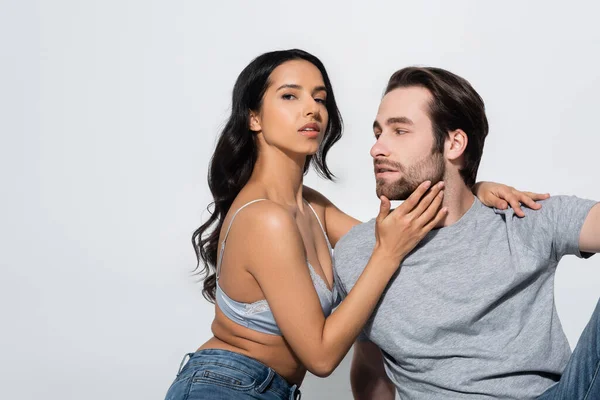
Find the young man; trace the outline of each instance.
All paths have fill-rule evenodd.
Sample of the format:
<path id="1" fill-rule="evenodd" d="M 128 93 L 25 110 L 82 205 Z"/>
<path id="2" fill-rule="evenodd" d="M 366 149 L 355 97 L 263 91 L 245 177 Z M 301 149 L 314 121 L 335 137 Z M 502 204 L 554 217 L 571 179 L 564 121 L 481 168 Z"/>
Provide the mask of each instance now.
<path id="1" fill-rule="evenodd" d="M 554 304 L 553 291 L 554 274 L 560 258 L 568 253 L 584 258 L 600 251 L 600 207 L 595 202 L 574 197 L 556 196 L 544 201 L 541 210 L 525 210 L 526 218 L 518 218 L 512 209 L 500 210 L 484 207 L 472 192 L 488 129 L 483 100 L 466 80 L 442 69 L 410 67 L 400 70 L 391 77 L 373 126 L 376 142 L 371 151 L 375 168 L 377 195 L 394 200 L 405 200 L 422 181 L 445 182 L 444 206 L 450 211 L 444 222 L 433 231 L 405 258 L 356 344 L 351 376 L 353 392 L 357 399 L 393 399 L 395 388 L 402 399 L 533 399 L 600 399 L 600 304 L 596 309 L 573 354 L 561 327 Z M 347 293 L 358 279 L 375 245 L 374 229 L 377 221 L 373 220 L 355 227 L 338 242 L 335 251 L 335 266 L 339 291 Z"/>

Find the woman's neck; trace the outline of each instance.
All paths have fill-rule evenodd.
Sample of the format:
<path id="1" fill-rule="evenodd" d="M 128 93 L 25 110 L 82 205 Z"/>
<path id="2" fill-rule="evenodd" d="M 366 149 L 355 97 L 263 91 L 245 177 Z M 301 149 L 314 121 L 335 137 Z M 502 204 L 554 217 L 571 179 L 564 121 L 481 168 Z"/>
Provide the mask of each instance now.
<path id="1" fill-rule="evenodd" d="M 264 151 L 260 152 L 249 181 L 249 183 L 257 183 L 264 187 L 267 193 L 269 199 L 286 207 L 298 208 L 303 209 L 302 187 L 303 183 L 304 167 L 306 156 L 300 155 L 294 157 L 272 148 L 268 151 Z"/>

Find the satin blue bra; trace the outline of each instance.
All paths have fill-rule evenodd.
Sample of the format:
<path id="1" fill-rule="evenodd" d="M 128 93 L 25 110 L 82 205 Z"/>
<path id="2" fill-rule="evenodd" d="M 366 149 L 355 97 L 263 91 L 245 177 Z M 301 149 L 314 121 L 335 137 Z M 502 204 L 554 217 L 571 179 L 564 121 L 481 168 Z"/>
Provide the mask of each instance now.
<path id="1" fill-rule="evenodd" d="M 260 332 L 273 335 L 283 335 L 276 323 L 268 303 L 266 299 L 260 300 L 250 304 L 238 302 L 232 299 L 223 291 L 219 285 L 218 280 L 227 238 L 231 229 L 234 219 L 241 210 L 253 203 L 267 199 L 258 199 L 245 204 L 236 211 L 231 220 L 221 245 L 216 272 L 217 281 L 216 294 L 216 302 L 223 313 L 232 321 L 247 328 Z M 318 295 L 323 312 L 326 318 L 331 313 L 335 305 L 337 298 L 335 284 L 330 291 L 324 280 L 317 274 L 312 266 L 306 261 L 314 287 Z M 330 254 L 333 258 L 333 250 L 320 220 L 312 206 L 307 201 L 307 204 L 314 214 L 325 237 Z"/>

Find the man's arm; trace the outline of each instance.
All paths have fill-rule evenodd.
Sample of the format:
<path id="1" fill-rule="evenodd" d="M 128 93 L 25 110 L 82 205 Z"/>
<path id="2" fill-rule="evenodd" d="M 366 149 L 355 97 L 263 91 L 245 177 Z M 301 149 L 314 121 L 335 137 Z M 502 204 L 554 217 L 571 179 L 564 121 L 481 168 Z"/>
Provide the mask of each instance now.
<path id="1" fill-rule="evenodd" d="M 579 243 L 580 252 L 593 253 L 600 253 L 600 203 L 597 203 L 591 210 L 586 218 L 580 234 Z"/>
<path id="2" fill-rule="evenodd" d="M 383 358 L 381 352 L 373 342 L 360 340 L 355 342 L 354 349 L 354 353 L 351 368 L 351 384 L 353 395 L 355 400 L 394 400 L 395 396 L 395 387 L 386 374 L 383 363 Z"/>

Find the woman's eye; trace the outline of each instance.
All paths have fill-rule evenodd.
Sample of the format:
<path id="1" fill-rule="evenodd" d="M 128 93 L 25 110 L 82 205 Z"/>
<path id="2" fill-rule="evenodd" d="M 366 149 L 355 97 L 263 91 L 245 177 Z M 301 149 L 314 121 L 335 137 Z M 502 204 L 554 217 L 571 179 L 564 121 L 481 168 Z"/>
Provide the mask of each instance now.
<path id="1" fill-rule="evenodd" d="M 326 103 L 326 99 L 317 98 L 314 99 L 317 103 L 324 104 Z"/>
<path id="2" fill-rule="evenodd" d="M 292 94 L 286 94 L 282 95 L 282 97 L 284 100 L 291 100 L 297 98 Z"/>

